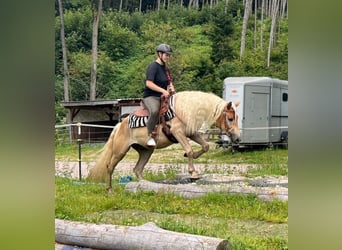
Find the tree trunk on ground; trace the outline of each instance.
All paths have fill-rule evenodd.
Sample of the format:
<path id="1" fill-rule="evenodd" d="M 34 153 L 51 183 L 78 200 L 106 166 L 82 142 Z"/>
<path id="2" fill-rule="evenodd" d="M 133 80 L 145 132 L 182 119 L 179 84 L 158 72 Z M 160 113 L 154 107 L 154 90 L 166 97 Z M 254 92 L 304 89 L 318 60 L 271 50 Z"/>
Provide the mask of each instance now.
<path id="1" fill-rule="evenodd" d="M 116 225 L 102 224 L 100 225 L 88 223 L 76 222 L 55 219 L 55 241 L 59 243 L 68 245 L 93 248 L 106 250 L 107 249 L 113 250 L 118 249 L 143 249 L 147 250 L 152 249 L 168 249 L 172 250 L 183 249 L 231 249 L 230 243 L 226 240 L 218 238 L 174 232 L 162 229 L 150 222 L 138 227 L 120 226 Z"/>
<path id="2" fill-rule="evenodd" d="M 125 190 L 131 192 L 144 191 L 165 192 L 174 193 L 179 195 L 185 198 L 195 198 L 203 196 L 210 192 L 211 192 L 210 188 L 206 188 L 194 185 L 178 184 L 179 185 L 166 184 L 156 183 L 144 180 L 142 180 L 138 182 L 128 182 L 125 187 Z"/>
<path id="3" fill-rule="evenodd" d="M 91 72 L 90 93 L 90 101 L 94 101 L 96 98 L 96 81 L 97 67 L 98 47 L 98 30 L 100 17 L 102 10 L 102 1 L 104 0 L 98 0 L 98 2 L 97 11 L 94 3 L 93 1 L 95 0 L 92 0 L 93 21 L 92 46 L 92 53 Z"/>
<path id="4" fill-rule="evenodd" d="M 209 193 L 217 192 L 221 192 L 234 194 L 238 193 L 241 194 L 256 194 L 259 199 L 264 200 L 272 200 L 276 199 L 283 200 L 288 200 L 288 195 L 287 191 L 275 191 L 272 189 L 246 186 L 248 187 L 230 186 L 232 187 L 221 185 L 200 185 L 178 184 L 177 185 L 160 183 L 156 183 L 144 180 L 142 180 L 138 182 L 128 182 L 125 187 L 125 191 L 136 193 L 142 191 L 152 191 L 158 193 L 173 193 L 178 195 L 187 199 L 197 198 L 205 195 Z"/>

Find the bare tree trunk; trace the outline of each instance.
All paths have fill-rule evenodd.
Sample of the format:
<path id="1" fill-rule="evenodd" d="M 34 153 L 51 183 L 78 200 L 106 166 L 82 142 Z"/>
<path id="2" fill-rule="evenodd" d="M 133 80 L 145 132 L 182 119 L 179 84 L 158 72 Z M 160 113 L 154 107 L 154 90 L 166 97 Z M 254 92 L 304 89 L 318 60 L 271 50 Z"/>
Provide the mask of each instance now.
<path id="1" fill-rule="evenodd" d="M 65 32 L 64 17 L 62 0 L 58 0 L 60 16 L 61 24 L 60 32 L 62 48 L 63 64 L 63 71 L 64 91 L 64 100 L 65 102 L 69 102 L 69 98 L 71 95 L 69 89 L 69 74 L 67 60 L 67 51 L 65 39 Z M 66 123 L 69 124 L 71 123 L 71 111 L 68 109 L 66 116 Z"/>
<path id="2" fill-rule="evenodd" d="M 97 67 L 98 47 L 98 32 L 99 22 L 102 10 L 102 4 L 103 0 L 98 0 L 98 4 L 97 11 L 95 6 L 94 0 L 92 0 L 93 18 L 93 24 L 92 45 L 92 53 L 91 72 L 90 93 L 90 101 L 94 101 L 96 98 L 96 81 Z"/>
<path id="3" fill-rule="evenodd" d="M 260 28 L 261 26 L 260 31 L 260 47 L 262 51 L 263 49 L 263 26 L 264 14 L 265 4 L 265 0 L 262 0 L 261 13 L 261 21 Z"/>
<path id="4" fill-rule="evenodd" d="M 140 0 L 139 3 L 139 12 L 143 11 L 142 10 L 142 0 Z"/>
<path id="5" fill-rule="evenodd" d="M 229 13 L 228 12 L 228 0 L 225 0 L 225 14 Z"/>
<path id="6" fill-rule="evenodd" d="M 122 10 L 122 8 L 123 0 L 120 0 L 119 11 L 120 13 Z"/>
<path id="7" fill-rule="evenodd" d="M 241 37 L 240 57 L 240 62 L 242 59 L 242 58 L 245 48 L 245 39 L 247 28 L 248 21 L 251 10 L 252 2 L 252 0 L 246 0 L 245 8 L 244 13 L 243 23 Z"/>
<path id="8" fill-rule="evenodd" d="M 281 12 L 280 16 L 283 20 L 285 17 L 285 9 L 287 5 L 287 0 L 282 0 L 281 3 Z"/>
<path id="9" fill-rule="evenodd" d="M 265 5 L 265 17 L 267 18 L 269 14 L 269 2 L 272 0 L 266 0 Z"/>
<path id="10" fill-rule="evenodd" d="M 272 18 L 270 34 L 268 50 L 267 59 L 267 67 L 271 66 L 270 65 L 270 60 L 271 48 L 273 47 L 274 41 L 274 36 L 275 32 L 276 24 L 277 15 L 279 7 L 279 0 L 274 0 L 272 7 Z"/>
<path id="11" fill-rule="evenodd" d="M 188 9 L 190 9 L 192 4 L 193 0 L 189 0 Z"/>
<path id="12" fill-rule="evenodd" d="M 60 16 L 61 23 L 60 32 L 62 48 L 63 62 L 63 66 L 64 78 L 63 76 L 64 82 L 64 101 L 68 102 L 69 100 L 69 75 L 67 61 L 67 51 L 65 39 L 64 22 L 64 18 L 63 9 L 62 0 L 58 0 Z"/>
<path id="13" fill-rule="evenodd" d="M 256 49 L 257 45 L 256 37 L 257 35 L 257 2 L 259 1 L 255 0 L 254 11 L 254 49 Z"/>

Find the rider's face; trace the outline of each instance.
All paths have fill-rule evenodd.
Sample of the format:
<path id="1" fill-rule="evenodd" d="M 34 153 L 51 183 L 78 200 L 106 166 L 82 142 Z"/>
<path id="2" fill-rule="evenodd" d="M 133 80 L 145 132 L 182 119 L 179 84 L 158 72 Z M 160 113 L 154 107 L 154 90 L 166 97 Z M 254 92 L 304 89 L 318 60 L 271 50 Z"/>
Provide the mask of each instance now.
<path id="1" fill-rule="evenodd" d="M 170 56 L 169 54 L 165 53 L 161 53 L 161 57 L 164 62 L 167 62 L 169 60 Z"/>

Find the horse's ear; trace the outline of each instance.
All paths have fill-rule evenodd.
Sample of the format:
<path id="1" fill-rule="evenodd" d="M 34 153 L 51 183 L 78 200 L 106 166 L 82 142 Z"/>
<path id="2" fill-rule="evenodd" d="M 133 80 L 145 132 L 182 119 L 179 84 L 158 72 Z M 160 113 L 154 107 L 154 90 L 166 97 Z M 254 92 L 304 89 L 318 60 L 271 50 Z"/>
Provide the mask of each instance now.
<path id="1" fill-rule="evenodd" d="M 228 102 L 226 106 L 228 111 L 230 108 L 231 110 L 232 104 L 231 100 L 229 103 Z"/>
<path id="2" fill-rule="evenodd" d="M 236 101 L 235 104 L 236 107 L 238 107 L 240 103 L 240 101 Z"/>

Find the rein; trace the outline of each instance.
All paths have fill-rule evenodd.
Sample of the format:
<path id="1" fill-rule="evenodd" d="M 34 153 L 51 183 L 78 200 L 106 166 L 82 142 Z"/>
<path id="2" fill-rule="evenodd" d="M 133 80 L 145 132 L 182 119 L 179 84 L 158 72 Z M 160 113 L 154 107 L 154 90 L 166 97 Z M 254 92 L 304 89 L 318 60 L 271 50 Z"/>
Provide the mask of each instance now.
<path id="1" fill-rule="evenodd" d="M 159 124 L 163 125 L 162 126 L 162 130 L 169 140 L 175 143 L 178 143 L 177 139 L 173 136 L 170 130 L 170 127 L 167 123 L 166 125 L 165 114 L 168 111 L 170 104 L 169 102 L 170 96 L 167 97 L 163 95 L 160 98 L 161 106 L 160 104 L 159 119 Z M 155 131 L 156 133 L 158 132 L 156 131 Z"/>

